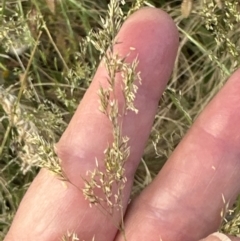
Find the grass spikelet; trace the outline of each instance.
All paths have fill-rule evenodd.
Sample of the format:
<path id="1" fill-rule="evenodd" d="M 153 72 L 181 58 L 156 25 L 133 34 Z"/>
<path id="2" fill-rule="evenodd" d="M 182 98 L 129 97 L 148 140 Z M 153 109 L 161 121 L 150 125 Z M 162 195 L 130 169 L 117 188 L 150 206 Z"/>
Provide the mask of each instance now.
<path id="1" fill-rule="evenodd" d="M 185 18 L 189 17 L 190 14 L 192 10 L 193 6 L 193 1 L 191 0 L 183 0 L 181 6 L 181 11 L 184 18 L 185 16 Z"/>

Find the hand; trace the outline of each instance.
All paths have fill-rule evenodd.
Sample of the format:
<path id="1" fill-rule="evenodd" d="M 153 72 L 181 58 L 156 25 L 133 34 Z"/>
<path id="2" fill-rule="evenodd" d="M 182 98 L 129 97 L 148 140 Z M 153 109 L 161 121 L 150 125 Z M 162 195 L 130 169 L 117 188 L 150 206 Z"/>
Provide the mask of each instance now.
<path id="1" fill-rule="evenodd" d="M 173 22 L 168 15 L 160 10 L 145 8 L 135 13 L 126 21 L 118 35 L 121 44 L 117 45 L 115 50 L 123 55 L 127 53 L 131 45 L 135 47 L 140 62 L 138 68 L 141 72 L 142 84 L 139 88 L 135 103 L 140 112 L 136 115 L 130 112 L 124 118 L 123 132 L 130 137 L 131 154 L 126 164 L 126 173 L 128 181 L 124 190 L 125 228 L 128 241 L 154 240 L 173 241 L 179 240 L 190 241 L 202 239 L 218 228 L 221 222 L 220 214 L 226 205 L 223 201 L 222 194 L 231 205 L 240 191 L 239 179 L 240 171 L 240 70 L 233 74 L 226 84 L 198 118 L 185 137 L 178 146 L 154 181 L 127 207 L 128 199 L 130 194 L 134 173 L 141 158 L 154 118 L 158 105 L 159 98 L 163 92 L 172 70 L 178 47 L 178 32 Z M 5 241 L 58 241 L 68 230 L 77 232 L 80 240 L 92 240 L 94 235 L 96 241 L 124 240 L 113 223 L 112 219 L 104 215 L 94 207 L 90 208 L 82 193 L 72 185 L 65 187 L 59 179 L 43 169 L 36 177 L 21 203 Z M 95 157 L 101 160 L 106 144 L 111 138 L 111 126 L 108 120 L 98 109 L 99 105 L 97 92 L 100 83 L 106 85 L 106 71 L 101 63 L 92 83 L 77 110 L 68 127 L 57 146 L 57 152 L 62 161 L 63 168 L 68 177 L 80 190 L 85 185 L 82 176 L 86 176 L 86 171 L 95 169 Z M 218 240 L 217 236 L 210 236 L 207 240 Z M 130 56 L 127 61 L 131 61 L 135 56 Z M 114 218 L 119 220 L 117 213 Z"/>

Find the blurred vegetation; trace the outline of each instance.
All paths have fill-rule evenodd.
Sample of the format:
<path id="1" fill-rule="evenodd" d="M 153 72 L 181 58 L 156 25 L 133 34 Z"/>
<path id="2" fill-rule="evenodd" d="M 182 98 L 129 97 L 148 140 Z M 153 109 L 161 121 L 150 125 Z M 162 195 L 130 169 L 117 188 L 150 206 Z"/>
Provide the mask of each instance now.
<path id="1" fill-rule="evenodd" d="M 60 0 L 56 1 L 40 0 L 3 0 L 0 5 L 0 112 L 0 240 L 4 237 L 20 202 L 24 194 L 41 166 L 48 165 L 40 160 L 50 154 L 54 161 L 53 147 L 66 127 L 90 83 L 100 60 L 100 53 L 88 39 L 92 32 L 100 28 L 100 16 L 104 18 L 108 10 L 109 1 L 73 0 Z M 150 6 L 164 9 L 174 20 L 180 32 L 180 44 L 173 72 L 166 91 L 159 103 L 159 107 L 144 155 L 137 171 L 132 195 L 139 193 L 155 176 L 191 125 L 193 121 L 224 83 L 229 75 L 239 67 L 240 40 L 239 35 L 240 10 L 239 1 L 228 0 L 224 1 L 200 0 L 193 2 L 188 0 L 178 1 L 153 0 L 151 1 L 129 0 L 121 7 L 125 15 L 143 6 Z M 233 211 L 223 223 L 222 230 L 235 235 L 239 235 L 239 201 L 237 201 Z"/>

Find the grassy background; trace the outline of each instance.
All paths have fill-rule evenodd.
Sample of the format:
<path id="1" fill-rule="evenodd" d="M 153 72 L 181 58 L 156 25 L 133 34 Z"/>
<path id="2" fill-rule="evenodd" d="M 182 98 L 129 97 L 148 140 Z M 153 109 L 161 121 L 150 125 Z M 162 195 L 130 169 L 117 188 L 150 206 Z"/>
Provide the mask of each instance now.
<path id="1" fill-rule="evenodd" d="M 0 4 L 0 83 L 3 87 L 0 91 L 0 185 L 0 240 L 4 237 L 10 225 L 13 216 L 23 196 L 39 169 L 36 165 L 29 165 L 30 161 L 21 159 L 24 154 L 19 155 L 26 144 L 23 136 L 19 130 L 32 128 L 22 123 L 34 123 L 40 136 L 43 138 L 45 145 L 56 142 L 61 135 L 90 83 L 99 61 L 99 54 L 92 44 L 85 41 L 91 29 L 97 30 L 100 26 L 99 22 L 100 16 L 104 17 L 107 12 L 108 1 L 78 0 L 59 0 L 52 6 L 53 1 L 41 0 L 17 1 L 3 0 Z M 239 36 L 238 22 L 239 15 L 233 5 L 234 1 L 225 1 L 224 7 L 220 10 L 219 1 L 195 1 L 189 17 L 184 19 L 181 12 L 181 1 L 138 1 L 143 6 L 150 5 L 162 8 L 172 16 L 180 32 L 180 45 L 172 76 L 167 89 L 162 97 L 149 140 L 141 163 L 136 174 L 133 196 L 140 192 L 155 176 L 191 125 L 193 121 L 224 83 L 227 78 L 239 65 Z M 239 234 L 239 205 L 237 201 L 234 213 L 228 221 L 223 224 L 222 230 L 234 234 Z M 13 125 L 6 102 L 15 96 L 21 105 L 21 112 L 19 116 L 18 125 Z M 122 7 L 125 14 L 138 2 L 137 1 L 130 0 Z M 23 55 L 16 56 L 13 50 L 19 47 L 29 46 Z"/>

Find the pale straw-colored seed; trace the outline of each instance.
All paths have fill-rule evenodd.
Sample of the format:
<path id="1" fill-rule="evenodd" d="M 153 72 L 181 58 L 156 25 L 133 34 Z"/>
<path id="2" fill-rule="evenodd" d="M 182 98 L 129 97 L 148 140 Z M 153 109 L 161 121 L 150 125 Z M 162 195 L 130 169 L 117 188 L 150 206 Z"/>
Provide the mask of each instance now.
<path id="1" fill-rule="evenodd" d="M 185 16 L 185 18 L 189 17 L 190 14 L 192 10 L 193 6 L 193 1 L 191 0 L 183 0 L 181 6 L 181 11 L 184 18 Z"/>

